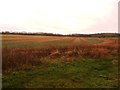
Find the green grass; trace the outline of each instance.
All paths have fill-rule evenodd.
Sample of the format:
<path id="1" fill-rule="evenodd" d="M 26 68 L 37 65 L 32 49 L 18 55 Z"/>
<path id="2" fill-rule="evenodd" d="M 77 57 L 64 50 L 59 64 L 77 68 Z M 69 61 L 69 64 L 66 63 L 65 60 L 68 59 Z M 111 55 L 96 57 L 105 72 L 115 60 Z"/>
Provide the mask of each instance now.
<path id="1" fill-rule="evenodd" d="M 74 42 L 74 44 L 79 45 L 87 45 L 90 44 L 88 45 L 94 44 L 98 44 L 104 41 L 102 40 L 97 39 L 99 38 L 87 38 L 85 39 L 89 39 L 83 42 Z"/>
<path id="2" fill-rule="evenodd" d="M 117 67 L 117 66 L 112 64 L 112 59 L 107 58 L 105 59 L 91 59 L 85 58 L 87 59 L 75 58 L 76 61 L 70 62 L 55 62 L 39 65 L 41 66 L 36 66 L 36 67 L 18 71 L 14 72 L 8 74 L 3 76 L 3 88 L 41 88 L 111 88 L 118 87 L 118 82 L 114 80 L 116 79 L 118 74 Z"/>
<path id="3" fill-rule="evenodd" d="M 111 38 L 111 40 L 120 40 L 120 37 L 114 37 L 116 38 Z"/>
<path id="4" fill-rule="evenodd" d="M 102 42 L 104 41 L 97 39 L 99 38 L 88 38 L 88 42 L 86 43 L 91 44 L 97 44 Z"/>
<path id="5" fill-rule="evenodd" d="M 41 48 L 51 46 L 57 46 L 55 47 L 60 46 L 72 45 L 71 44 L 71 42 L 63 41 L 49 41 L 47 42 L 37 42 L 33 43 L 35 42 L 23 43 L 19 43 L 11 44 L 13 43 L 9 44 L 3 44 L 2 47 L 5 48 L 5 47 L 10 48 L 25 48 L 36 47 L 34 48 L 38 47 Z"/>

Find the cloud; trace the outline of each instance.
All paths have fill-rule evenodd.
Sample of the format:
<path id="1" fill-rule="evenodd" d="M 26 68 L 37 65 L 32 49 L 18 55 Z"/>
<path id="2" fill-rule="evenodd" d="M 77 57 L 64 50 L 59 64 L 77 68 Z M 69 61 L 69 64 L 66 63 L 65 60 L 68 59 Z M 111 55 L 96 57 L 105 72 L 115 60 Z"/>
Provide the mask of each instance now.
<path id="1" fill-rule="evenodd" d="M 26 31 L 37 32 L 41 31 L 44 32 L 63 33 L 86 33 L 102 31 L 101 32 L 107 31 L 112 32 L 114 31 L 112 30 L 116 30 L 116 12 L 117 0 L 92 0 L 18 0 L 20 1 L 12 0 L 1 0 L 0 3 L 0 12 L 1 10 L 0 19 L 0 28 L 3 30 L 12 30 L 10 29 L 17 31 L 25 30 Z"/>

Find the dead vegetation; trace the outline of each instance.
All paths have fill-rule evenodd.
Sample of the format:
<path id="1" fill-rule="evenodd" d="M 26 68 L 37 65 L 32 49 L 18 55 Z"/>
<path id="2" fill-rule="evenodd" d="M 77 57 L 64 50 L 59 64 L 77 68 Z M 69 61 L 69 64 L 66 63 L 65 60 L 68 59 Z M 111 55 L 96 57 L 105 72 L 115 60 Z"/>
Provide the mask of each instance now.
<path id="1" fill-rule="evenodd" d="M 71 46 L 61 47 L 55 48 L 57 47 L 40 48 L 3 48 L 2 51 L 2 63 L 3 73 L 6 72 L 13 71 L 17 69 L 21 69 L 22 67 L 22 69 L 37 65 L 44 64 L 42 63 L 50 62 L 49 59 L 50 57 L 51 59 L 52 57 L 53 61 L 57 61 L 54 59 L 58 58 L 64 59 L 64 61 L 66 61 L 70 62 L 74 60 L 75 59 L 71 59 L 71 58 L 78 57 L 83 57 L 98 58 L 102 58 L 109 55 L 118 55 L 120 53 L 118 49 L 119 42 L 115 41 L 110 43 L 105 44 L 91 45 L 78 45 L 74 46 L 76 45 Z M 112 63 L 116 63 L 115 59 Z M 43 59 L 46 58 L 48 59 Z"/>

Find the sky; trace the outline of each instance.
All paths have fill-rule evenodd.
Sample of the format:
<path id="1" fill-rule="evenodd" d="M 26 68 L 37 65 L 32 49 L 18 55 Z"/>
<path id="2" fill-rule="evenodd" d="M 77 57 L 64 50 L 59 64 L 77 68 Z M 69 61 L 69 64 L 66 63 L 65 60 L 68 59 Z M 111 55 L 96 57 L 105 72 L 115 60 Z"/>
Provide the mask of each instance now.
<path id="1" fill-rule="evenodd" d="M 69 34 L 76 33 L 83 34 L 102 33 L 117 33 L 118 31 L 118 1 L 120 0 L 0 0 L 0 30 L 3 31 L 10 31 L 24 32 L 22 31 L 31 32 L 45 32 L 50 33 Z"/>

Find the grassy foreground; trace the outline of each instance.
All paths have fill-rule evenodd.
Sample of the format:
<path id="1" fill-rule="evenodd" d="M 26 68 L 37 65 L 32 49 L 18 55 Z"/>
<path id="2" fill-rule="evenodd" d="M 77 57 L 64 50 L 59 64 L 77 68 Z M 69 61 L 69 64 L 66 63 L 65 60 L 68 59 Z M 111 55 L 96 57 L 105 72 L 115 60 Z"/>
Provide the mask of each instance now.
<path id="1" fill-rule="evenodd" d="M 48 63 L 38 66 L 15 72 L 10 73 L 10 74 L 3 77 L 3 88 L 111 88 L 118 87 L 118 70 L 117 65 L 112 63 L 113 58 L 109 59 L 110 58 L 102 59 L 90 59 L 86 58 L 86 59 L 77 58 L 72 62 L 56 62 Z"/>

